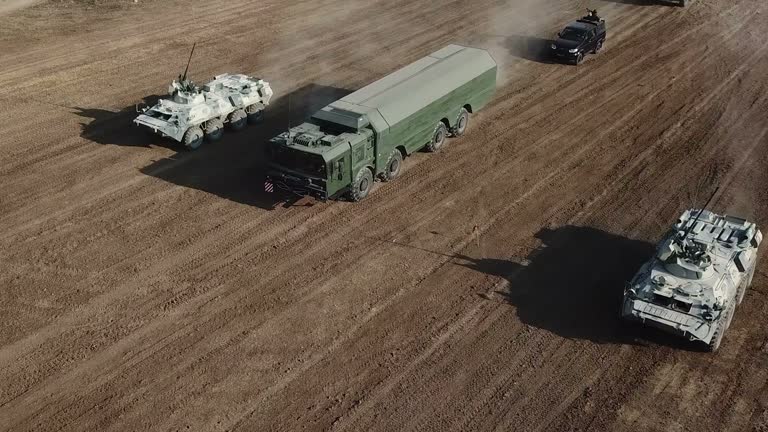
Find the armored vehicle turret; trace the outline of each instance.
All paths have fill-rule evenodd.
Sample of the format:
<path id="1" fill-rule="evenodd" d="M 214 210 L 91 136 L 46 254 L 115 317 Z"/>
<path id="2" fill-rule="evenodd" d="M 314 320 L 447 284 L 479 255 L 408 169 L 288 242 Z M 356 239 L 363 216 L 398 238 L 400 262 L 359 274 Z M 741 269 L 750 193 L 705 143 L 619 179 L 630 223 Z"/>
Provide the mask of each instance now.
<path id="1" fill-rule="evenodd" d="M 719 215 L 707 210 L 692 209 L 684 212 L 658 245 L 655 255 L 642 266 L 625 289 L 622 313 L 623 318 L 642 322 L 705 344 L 710 352 L 717 350 L 732 319 L 737 305 L 741 303 L 755 271 L 758 247 L 762 240 L 762 234 L 755 224 L 740 218 L 724 215 Z"/>
<path id="2" fill-rule="evenodd" d="M 201 87 L 197 86 L 187 78 L 187 70 L 184 74 L 172 82 L 169 88 L 170 99 L 162 99 L 154 106 L 142 109 L 140 115 L 134 120 L 135 124 L 149 128 L 156 133 L 182 143 L 190 150 L 195 150 L 202 144 L 205 137 L 210 141 L 218 140 L 222 136 L 225 122 L 229 124 L 233 130 L 239 130 L 245 127 L 246 122 L 256 123 L 261 120 L 263 113 L 273 94 L 270 85 L 264 80 L 240 74 L 223 74 L 215 76 L 213 80 Z"/>

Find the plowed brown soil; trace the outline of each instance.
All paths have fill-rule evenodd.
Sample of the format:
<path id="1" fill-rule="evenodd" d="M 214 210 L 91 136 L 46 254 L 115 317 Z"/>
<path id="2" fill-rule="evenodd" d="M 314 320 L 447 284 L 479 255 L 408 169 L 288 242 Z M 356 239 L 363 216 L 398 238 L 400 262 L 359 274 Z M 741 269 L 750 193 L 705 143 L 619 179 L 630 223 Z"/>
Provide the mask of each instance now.
<path id="1" fill-rule="evenodd" d="M 713 355 L 660 334 L 620 326 L 617 320 L 622 286 L 652 250 L 652 245 L 683 209 L 704 201 L 717 184 L 721 186 L 712 210 L 741 215 L 768 227 L 768 4 L 763 0 L 698 0 L 683 8 L 634 0 L 595 1 L 587 5 L 564 0 L 414 0 L 112 1 L 50 1 L 0 16 L 0 312 L 0 429 L 16 431 L 197 430 L 280 431 L 715 431 L 768 430 L 768 262 L 764 258 L 719 352 Z M 407 158 L 402 178 L 379 186 L 365 202 L 279 202 L 261 191 L 264 141 L 321 106 L 453 41 L 489 48 L 501 66 L 498 94 L 489 108 L 473 116 L 468 134 L 435 154 Z M 266 122 L 190 154 L 130 126 L 134 105 L 162 92 L 183 67 L 193 41 L 198 43 L 190 74 L 198 82 L 227 71 L 262 75 L 278 93 Z M 606 48 L 577 67 L 549 63 L 543 53 L 557 28 L 582 13 L 583 6 L 597 6 L 609 23 Z"/>

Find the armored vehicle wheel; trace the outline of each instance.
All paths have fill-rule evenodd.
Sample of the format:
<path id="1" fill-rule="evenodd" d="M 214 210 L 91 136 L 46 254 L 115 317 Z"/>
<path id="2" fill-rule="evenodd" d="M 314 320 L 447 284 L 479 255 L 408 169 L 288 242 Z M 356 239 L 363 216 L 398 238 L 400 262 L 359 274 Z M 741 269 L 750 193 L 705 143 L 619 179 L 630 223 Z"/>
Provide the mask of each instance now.
<path id="1" fill-rule="evenodd" d="M 388 181 L 392 180 L 398 177 L 401 170 L 402 162 L 402 155 L 399 150 L 395 149 L 390 156 L 386 165 L 386 169 L 382 176 L 383 180 Z"/>
<path id="2" fill-rule="evenodd" d="M 728 306 L 726 312 L 725 310 L 726 315 L 723 319 L 719 320 L 714 334 L 711 340 L 706 347 L 709 352 L 715 352 L 720 346 L 726 330 L 728 328 L 733 315 L 734 309 L 732 304 Z"/>
<path id="3" fill-rule="evenodd" d="M 247 119 L 247 115 L 245 111 L 241 109 L 238 109 L 229 114 L 228 118 L 231 128 L 236 131 L 241 130 L 246 126 Z"/>
<path id="4" fill-rule="evenodd" d="M 446 140 L 447 134 L 447 129 L 444 123 L 441 120 L 436 126 L 434 130 L 432 140 L 427 146 L 428 151 L 433 152 L 437 151 L 442 147 Z"/>
<path id="5" fill-rule="evenodd" d="M 743 283 L 739 286 L 737 294 L 737 304 L 739 305 L 741 304 L 746 292 L 747 284 Z"/>
<path id="6" fill-rule="evenodd" d="M 360 201 L 368 196 L 373 184 L 373 177 L 370 170 L 366 167 L 363 167 L 358 173 L 353 184 L 350 192 L 350 196 L 353 201 Z"/>
<path id="7" fill-rule="evenodd" d="M 452 130 L 452 137 L 458 137 L 462 136 L 465 132 L 467 128 L 469 120 L 469 115 L 468 111 L 464 107 L 460 111 L 456 121 L 455 126 Z"/>
<path id="8" fill-rule="evenodd" d="M 187 149 L 191 150 L 195 150 L 200 147 L 203 141 L 203 131 L 198 127 L 193 127 L 188 129 L 184 135 L 183 139 L 183 143 Z"/>
<path id="9" fill-rule="evenodd" d="M 578 65 L 582 63 L 583 59 L 584 58 L 583 53 L 579 52 L 576 57 L 574 61 L 575 64 Z"/>
<path id="10" fill-rule="evenodd" d="M 594 47 L 593 53 L 596 54 L 602 49 L 604 41 L 603 40 L 599 40 L 596 44 L 595 49 Z"/>
<path id="11" fill-rule="evenodd" d="M 264 111 L 262 107 L 256 104 L 253 104 L 246 107 L 245 110 L 247 114 L 247 119 L 249 123 L 254 124 L 262 122 L 264 117 Z"/>
<path id="12" fill-rule="evenodd" d="M 723 338 L 724 330 L 724 326 L 722 326 L 722 323 L 719 323 L 714 335 L 712 339 L 707 346 L 707 351 L 712 352 L 716 352 L 719 348 L 721 344 Z"/>
<path id="13" fill-rule="evenodd" d="M 737 294 L 737 304 L 741 304 L 742 301 L 745 295 L 746 291 L 751 284 L 754 273 L 754 266 L 747 277 L 745 277 L 739 287 Z"/>
<path id="14" fill-rule="evenodd" d="M 216 141 L 222 137 L 223 133 L 223 125 L 222 121 L 216 118 L 209 120 L 205 123 L 205 130 L 206 138 L 210 141 Z"/>

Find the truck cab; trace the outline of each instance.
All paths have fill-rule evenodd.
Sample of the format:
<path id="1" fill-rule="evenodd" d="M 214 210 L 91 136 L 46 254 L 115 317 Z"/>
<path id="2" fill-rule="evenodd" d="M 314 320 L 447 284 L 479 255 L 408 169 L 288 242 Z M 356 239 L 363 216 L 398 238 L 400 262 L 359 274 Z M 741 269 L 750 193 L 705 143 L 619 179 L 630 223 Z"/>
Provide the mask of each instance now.
<path id="1" fill-rule="evenodd" d="M 338 197 L 349 192 L 353 177 L 363 167 L 373 166 L 375 159 L 374 153 L 376 137 L 366 116 L 348 111 L 327 107 L 316 113 L 304 123 L 287 131 L 270 140 L 269 150 L 270 162 L 267 182 L 269 186 L 299 195 L 310 195 L 324 200 Z"/>

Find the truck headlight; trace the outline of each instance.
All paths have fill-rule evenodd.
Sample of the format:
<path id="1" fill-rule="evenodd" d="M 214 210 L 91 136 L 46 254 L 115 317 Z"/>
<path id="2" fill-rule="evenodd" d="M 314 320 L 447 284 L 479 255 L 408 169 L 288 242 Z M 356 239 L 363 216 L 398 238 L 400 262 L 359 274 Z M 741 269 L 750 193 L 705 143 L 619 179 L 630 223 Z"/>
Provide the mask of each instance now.
<path id="1" fill-rule="evenodd" d="M 551 44 L 551 49 L 557 49 L 557 46 L 555 44 Z"/>
<path id="2" fill-rule="evenodd" d="M 572 53 L 577 53 L 578 51 L 578 49 L 576 48 L 572 49 L 568 49 L 570 50 L 567 52 Z"/>

